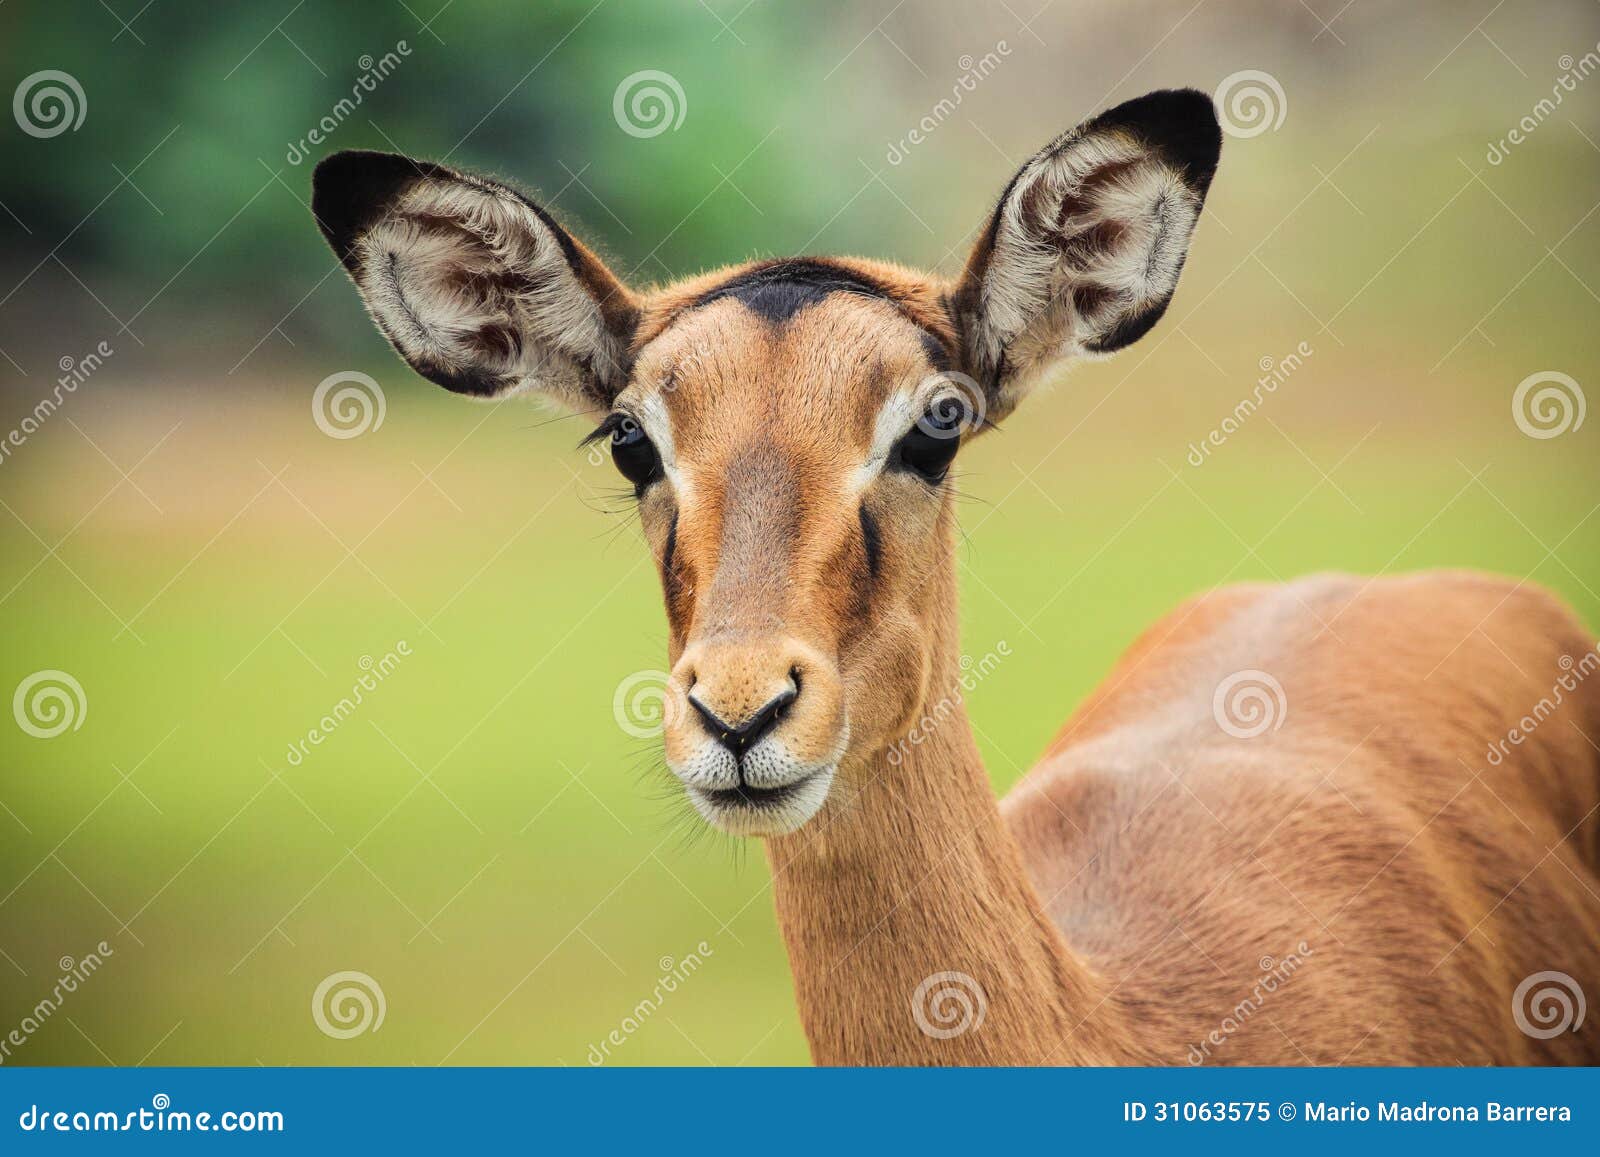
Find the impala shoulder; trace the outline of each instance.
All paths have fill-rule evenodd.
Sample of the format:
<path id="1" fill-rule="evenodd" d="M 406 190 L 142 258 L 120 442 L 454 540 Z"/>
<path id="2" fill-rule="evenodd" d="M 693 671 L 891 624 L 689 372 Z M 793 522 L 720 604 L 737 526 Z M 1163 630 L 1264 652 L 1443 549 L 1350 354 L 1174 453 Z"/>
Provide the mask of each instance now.
<path id="1" fill-rule="evenodd" d="M 1498 639 L 1502 636 L 1524 646 L 1535 642 L 1594 643 L 1594 637 L 1566 601 L 1546 587 L 1530 581 L 1466 569 L 1437 569 L 1386 577 L 1371 581 L 1353 600 L 1356 620 L 1379 626 L 1387 625 L 1404 635 L 1453 632 L 1460 636 L 1483 633 Z"/>

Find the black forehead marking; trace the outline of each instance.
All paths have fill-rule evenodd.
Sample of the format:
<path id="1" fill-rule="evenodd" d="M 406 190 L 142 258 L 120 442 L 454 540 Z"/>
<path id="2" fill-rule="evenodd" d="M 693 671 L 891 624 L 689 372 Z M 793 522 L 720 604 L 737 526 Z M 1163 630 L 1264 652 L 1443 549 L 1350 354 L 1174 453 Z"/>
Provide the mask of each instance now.
<path id="1" fill-rule="evenodd" d="M 831 293 L 840 292 L 893 301 L 885 287 L 846 268 L 811 259 L 788 259 L 758 265 L 705 292 L 688 307 L 692 309 L 729 297 L 739 301 L 752 311 L 773 324 L 784 324 L 806 307 L 819 303 Z"/>
<path id="2" fill-rule="evenodd" d="M 888 301 L 898 308 L 902 303 L 886 286 L 849 268 L 815 258 L 778 259 L 755 266 L 704 292 L 680 311 L 685 312 L 730 297 L 773 325 L 783 325 L 808 306 L 816 305 L 835 292 Z M 927 356 L 935 371 L 947 371 L 953 367 L 952 352 L 941 337 L 902 312 L 918 329 Z"/>

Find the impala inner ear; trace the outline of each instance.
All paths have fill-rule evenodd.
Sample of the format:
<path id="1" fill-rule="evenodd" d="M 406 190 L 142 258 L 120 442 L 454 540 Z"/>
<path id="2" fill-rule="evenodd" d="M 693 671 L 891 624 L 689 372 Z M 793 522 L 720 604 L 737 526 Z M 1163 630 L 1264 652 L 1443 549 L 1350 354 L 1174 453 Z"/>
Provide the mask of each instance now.
<path id="1" fill-rule="evenodd" d="M 356 151 L 337 153 L 317 165 L 312 208 L 326 239 L 345 267 L 379 329 L 417 372 L 447 389 L 485 398 L 530 390 L 545 393 L 575 409 L 605 409 L 626 382 L 629 345 L 640 314 L 636 298 L 602 263 L 531 199 L 501 183 L 397 155 Z"/>
<path id="2" fill-rule="evenodd" d="M 1160 319 L 1172 297 L 1220 154 L 1221 134 L 1210 97 L 1191 90 L 1156 92 L 1108 110 L 1058 138 L 1023 165 L 1005 191 L 961 278 L 953 301 L 968 363 L 992 395 L 992 418 L 1005 414 L 1044 371 L 1067 357 L 1112 353 L 1142 336 Z"/>

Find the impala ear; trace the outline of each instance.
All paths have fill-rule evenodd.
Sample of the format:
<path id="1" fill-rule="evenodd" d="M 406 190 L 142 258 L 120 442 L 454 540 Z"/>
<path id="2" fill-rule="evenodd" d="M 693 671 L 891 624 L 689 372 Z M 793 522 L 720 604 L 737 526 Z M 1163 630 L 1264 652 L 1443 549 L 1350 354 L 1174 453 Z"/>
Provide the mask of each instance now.
<path id="1" fill-rule="evenodd" d="M 1061 136 L 1027 162 L 1006 189 L 960 280 L 953 302 L 969 366 L 990 394 L 990 417 L 1004 416 L 1049 366 L 1067 357 L 1115 352 L 1145 334 L 1163 314 L 1173 294 L 1221 149 L 1221 135 L 1211 98 L 1192 89 L 1155 92 L 1110 109 Z"/>
<path id="2" fill-rule="evenodd" d="M 538 390 L 578 410 L 605 410 L 626 382 L 629 345 L 639 313 L 635 296 L 540 207 L 507 185 L 396 155 L 348 150 L 326 158 L 315 168 L 312 208 L 322 232 L 345 267 L 378 327 L 417 373 L 450 390 L 482 397 L 499 397 L 525 390 Z"/>

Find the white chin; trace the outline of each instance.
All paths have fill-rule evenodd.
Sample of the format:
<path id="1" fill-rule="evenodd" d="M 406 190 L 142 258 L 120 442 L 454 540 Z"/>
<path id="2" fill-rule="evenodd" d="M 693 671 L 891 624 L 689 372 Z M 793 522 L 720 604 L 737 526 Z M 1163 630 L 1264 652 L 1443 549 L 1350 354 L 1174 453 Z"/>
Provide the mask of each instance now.
<path id="1" fill-rule="evenodd" d="M 773 836 L 787 834 L 800 828 L 820 810 L 827 797 L 836 768 L 831 765 L 781 789 L 738 789 L 730 791 L 710 791 L 692 786 L 687 787 L 687 794 L 698 812 L 710 825 L 735 836 Z"/>

